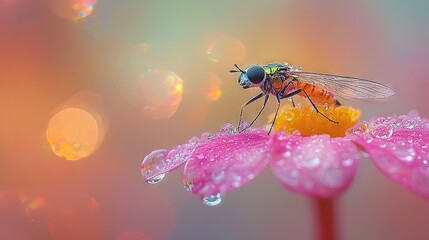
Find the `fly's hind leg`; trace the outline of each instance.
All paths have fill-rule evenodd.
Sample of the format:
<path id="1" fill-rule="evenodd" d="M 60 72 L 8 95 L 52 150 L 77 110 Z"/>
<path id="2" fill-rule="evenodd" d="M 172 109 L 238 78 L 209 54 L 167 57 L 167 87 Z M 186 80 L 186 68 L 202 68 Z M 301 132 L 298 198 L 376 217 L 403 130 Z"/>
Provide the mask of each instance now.
<path id="1" fill-rule="evenodd" d="M 299 89 L 294 91 L 290 93 L 289 93 L 283 97 L 286 98 L 291 97 L 301 92 L 303 92 L 306 96 L 306 97 L 310 102 L 313 107 L 316 111 L 317 113 L 321 115 L 328 120 L 333 123 L 337 124 L 340 123 L 331 119 L 327 116 L 325 115 L 321 112 L 319 110 L 309 96 L 304 89 Z"/>

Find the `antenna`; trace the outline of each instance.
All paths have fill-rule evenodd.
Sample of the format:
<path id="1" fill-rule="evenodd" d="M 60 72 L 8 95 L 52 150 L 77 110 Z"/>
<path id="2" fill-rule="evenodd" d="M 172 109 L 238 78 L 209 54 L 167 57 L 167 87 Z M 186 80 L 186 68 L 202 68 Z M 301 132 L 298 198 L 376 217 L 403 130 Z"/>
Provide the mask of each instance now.
<path id="1" fill-rule="evenodd" d="M 234 65 L 238 70 L 233 69 L 228 71 L 231 73 L 240 72 L 244 74 L 247 73 L 245 71 L 240 68 L 237 64 L 234 64 Z"/>

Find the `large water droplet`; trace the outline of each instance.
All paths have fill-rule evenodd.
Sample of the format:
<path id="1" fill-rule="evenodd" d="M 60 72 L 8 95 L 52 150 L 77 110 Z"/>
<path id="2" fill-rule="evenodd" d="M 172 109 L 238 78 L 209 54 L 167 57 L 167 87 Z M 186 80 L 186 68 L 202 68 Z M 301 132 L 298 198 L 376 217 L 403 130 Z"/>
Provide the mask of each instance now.
<path id="1" fill-rule="evenodd" d="M 394 151 L 394 155 L 399 159 L 405 162 L 410 162 L 414 160 L 416 154 L 415 149 L 411 146 L 397 146 L 396 150 Z"/>
<path id="2" fill-rule="evenodd" d="M 359 134 L 357 135 L 363 134 L 369 131 L 369 123 L 364 121 L 359 123 L 354 126 L 352 132 L 355 134 Z"/>
<path id="3" fill-rule="evenodd" d="M 203 203 L 208 206 L 214 206 L 219 205 L 222 201 L 223 196 L 219 193 L 215 195 L 213 195 L 207 196 L 203 198 Z"/>
<path id="4" fill-rule="evenodd" d="M 166 174 L 164 173 L 162 173 L 147 180 L 146 182 L 150 184 L 156 184 L 160 182 L 164 179 Z"/>
<path id="5" fill-rule="evenodd" d="M 392 125 L 388 124 L 383 124 L 379 125 L 373 130 L 372 135 L 377 138 L 389 138 L 392 136 L 394 129 Z"/>
<path id="6" fill-rule="evenodd" d="M 163 149 L 159 149 L 153 151 L 145 157 L 142 163 L 141 167 L 142 167 L 141 171 L 142 175 L 146 178 L 150 178 L 153 174 L 154 175 L 158 174 L 156 172 L 154 173 L 159 167 L 164 165 L 164 161 L 167 153 L 167 150 Z"/>

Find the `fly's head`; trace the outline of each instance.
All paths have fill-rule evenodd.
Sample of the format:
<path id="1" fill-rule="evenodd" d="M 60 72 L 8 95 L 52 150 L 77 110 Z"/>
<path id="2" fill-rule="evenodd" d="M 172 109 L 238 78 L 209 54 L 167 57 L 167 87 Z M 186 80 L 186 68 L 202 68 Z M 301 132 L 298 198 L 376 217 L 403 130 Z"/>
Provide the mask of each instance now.
<path id="1" fill-rule="evenodd" d="M 250 66 L 244 70 L 240 69 L 237 64 L 233 65 L 238 69 L 236 70 L 230 70 L 230 72 L 240 72 L 240 74 L 238 77 L 238 81 L 239 85 L 243 87 L 245 89 L 255 87 L 260 87 L 266 79 L 266 74 L 265 70 L 262 66 L 256 65 L 254 65 Z"/>

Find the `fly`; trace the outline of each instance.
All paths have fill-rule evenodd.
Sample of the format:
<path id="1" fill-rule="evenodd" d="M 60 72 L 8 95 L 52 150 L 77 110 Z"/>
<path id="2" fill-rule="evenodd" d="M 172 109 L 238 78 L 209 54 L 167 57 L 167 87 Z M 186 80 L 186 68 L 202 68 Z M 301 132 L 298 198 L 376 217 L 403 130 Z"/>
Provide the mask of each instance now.
<path id="1" fill-rule="evenodd" d="M 319 73 L 309 72 L 302 72 L 300 67 L 295 67 L 289 64 L 271 63 L 263 66 L 257 65 L 252 65 L 243 70 L 235 63 L 234 65 L 236 69 L 230 70 L 231 73 L 239 72 L 238 81 L 239 85 L 245 89 L 259 87 L 262 92 L 247 101 L 241 108 L 238 126 L 237 128 L 238 132 L 242 132 L 252 125 L 258 119 L 265 107 L 270 95 L 275 96 L 278 104 L 268 135 L 270 134 L 276 119 L 280 105 L 281 100 L 285 98 L 291 98 L 296 95 L 307 98 L 317 113 L 321 115 L 331 123 L 338 124 L 338 122 L 321 113 L 315 104 L 336 107 L 341 105 L 336 96 L 349 99 L 372 100 L 383 99 L 393 95 L 394 91 L 388 87 L 377 82 L 365 79 L 353 77 Z M 243 121 L 243 111 L 246 106 L 264 96 L 263 105 L 257 115 L 245 129 L 239 129 Z M 293 100 L 291 104 L 295 105 Z"/>

